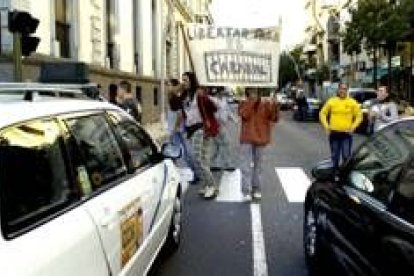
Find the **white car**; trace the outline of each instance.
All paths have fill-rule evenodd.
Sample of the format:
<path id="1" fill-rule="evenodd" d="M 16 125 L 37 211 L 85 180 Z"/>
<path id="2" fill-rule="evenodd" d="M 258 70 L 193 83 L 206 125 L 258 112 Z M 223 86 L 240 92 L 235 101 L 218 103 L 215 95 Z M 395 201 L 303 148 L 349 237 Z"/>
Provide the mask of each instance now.
<path id="1" fill-rule="evenodd" d="M 124 111 L 108 103 L 89 100 L 32 97 L 28 100 L 16 99 L 15 95 L 12 100 L 3 95 L 11 94 L 18 95 L 17 90 L 12 93 L 0 83 L 0 120 L 0 216 L 1 226 L 0 249 L 0 274 L 4 276 L 21 275 L 65 275 L 69 276 L 78 275 L 145 275 L 164 244 L 172 250 L 179 246 L 181 233 L 182 195 L 180 177 L 171 159 L 180 157 L 180 149 L 170 144 L 165 144 L 161 149 L 147 133 Z"/>

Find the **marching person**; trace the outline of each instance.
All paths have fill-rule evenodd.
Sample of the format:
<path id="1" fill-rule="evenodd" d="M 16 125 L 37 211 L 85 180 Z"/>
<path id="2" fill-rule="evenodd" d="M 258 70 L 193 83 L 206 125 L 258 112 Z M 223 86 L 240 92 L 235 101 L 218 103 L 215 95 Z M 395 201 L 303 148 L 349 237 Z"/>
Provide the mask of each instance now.
<path id="1" fill-rule="evenodd" d="M 182 79 L 184 88 L 188 95 L 188 102 L 185 109 L 186 115 L 186 128 L 187 136 L 190 142 L 194 158 L 195 177 L 198 177 L 202 185 L 202 187 L 199 192 L 205 199 L 210 199 L 215 197 L 218 193 L 218 187 L 210 170 L 211 158 L 211 148 L 212 138 L 218 134 L 219 126 L 214 116 L 217 108 L 208 95 L 206 89 L 198 86 L 197 80 L 195 74 L 191 72 L 187 72 L 183 74 Z"/>
<path id="2" fill-rule="evenodd" d="M 218 87 L 213 89 L 215 89 L 215 93 L 213 93 L 213 99 L 217 107 L 216 117 L 220 125 L 219 134 L 213 139 L 214 151 L 213 163 L 220 169 L 228 171 L 235 171 L 234 159 L 230 147 L 229 135 L 228 128 L 229 128 L 228 123 L 230 121 L 237 123 L 237 119 L 231 110 L 227 102 L 225 95 L 224 87 Z"/>
<path id="3" fill-rule="evenodd" d="M 398 119 L 398 109 L 396 103 L 392 101 L 389 94 L 386 86 L 382 86 L 378 88 L 377 95 L 377 102 L 371 108 L 369 115 L 370 120 L 373 124 L 373 128 L 375 132 L 381 129 L 386 124 Z"/>
<path id="4" fill-rule="evenodd" d="M 178 145 L 182 148 L 183 158 L 189 167 L 193 172 L 195 171 L 193 158 L 192 153 L 189 148 L 187 142 L 185 138 L 185 119 L 186 117 L 184 109 L 185 94 L 182 86 L 177 79 L 171 78 L 167 83 L 167 89 L 168 97 L 169 109 L 167 113 L 167 131 L 170 137 L 171 143 Z"/>
<path id="5" fill-rule="evenodd" d="M 348 89 L 346 84 L 341 83 L 338 88 L 337 95 L 329 99 L 320 111 L 320 121 L 328 133 L 331 153 L 331 157 L 335 173 L 338 169 L 341 155 L 344 162 L 350 157 L 352 148 L 352 135 L 357 127 L 362 122 L 362 113 L 358 102 L 352 98 L 348 96 Z"/>
<path id="6" fill-rule="evenodd" d="M 278 122 L 279 112 L 277 104 L 274 100 L 267 100 L 261 99 L 259 88 L 246 88 L 246 92 L 247 100 L 241 102 L 239 106 L 239 115 L 241 119 L 241 132 L 240 136 L 241 150 L 242 193 L 244 201 L 249 201 L 252 199 L 261 200 L 261 181 L 263 170 L 263 158 L 266 147 L 269 143 L 271 138 L 272 123 Z"/>

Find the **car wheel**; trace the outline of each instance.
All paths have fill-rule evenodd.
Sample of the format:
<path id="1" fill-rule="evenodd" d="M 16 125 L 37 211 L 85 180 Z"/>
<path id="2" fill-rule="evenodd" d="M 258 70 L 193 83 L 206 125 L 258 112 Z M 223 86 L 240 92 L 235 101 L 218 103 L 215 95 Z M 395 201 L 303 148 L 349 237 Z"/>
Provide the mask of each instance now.
<path id="1" fill-rule="evenodd" d="M 322 261 L 324 254 L 322 246 L 321 248 L 320 235 L 320 227 L 317 223 L 317 211 L 313 206 L 309 206 L 305 211 L 304 224 L 304 248 L 306 261 L 310 275 L 322 275 L 321 272 L 324 262 Z"/>
<path id="2" fill-rule="evenodd" d="M 174 201 L 173 211 L 169 230 L 166 242 L 166 249 L 170 252 L 176 251 L 180 245 L 182 232 L 182 204 L 181 199 L 177 194 L 177 196 Z"/>

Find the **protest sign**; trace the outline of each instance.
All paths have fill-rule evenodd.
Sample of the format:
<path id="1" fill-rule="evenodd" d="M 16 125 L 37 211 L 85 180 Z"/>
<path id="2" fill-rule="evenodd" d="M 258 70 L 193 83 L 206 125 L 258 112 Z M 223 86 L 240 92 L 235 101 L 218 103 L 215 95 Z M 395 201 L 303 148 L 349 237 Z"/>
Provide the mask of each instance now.
<path id="1" fill-rule="evenodd" d="M 280 46 L 280 31 L 278 27 L 249 29 L 245 28 L 219 27 L 210 25 L 194 24 L 188 24 L 186 29 L 185 36 L 189 47 L 191 59 L 200 84 L 210 86 L 221 86 L 236 85 L 262 87 L 273 87 L 277 86 L 278 80 L 279 58 Z"/>

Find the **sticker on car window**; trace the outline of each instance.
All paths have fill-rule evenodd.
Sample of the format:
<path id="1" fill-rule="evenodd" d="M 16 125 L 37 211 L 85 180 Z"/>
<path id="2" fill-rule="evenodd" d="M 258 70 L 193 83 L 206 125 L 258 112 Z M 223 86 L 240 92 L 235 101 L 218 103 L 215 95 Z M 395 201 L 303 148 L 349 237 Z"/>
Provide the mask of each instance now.
<path id="1" fill-rule="evenodd" d="M 80 166 L 78 167 L 77 168 L 78 182 L 79 182 L 81 190 L 83 195 L 89 195 L 92 191 L 92 187 L 89 178 L 88 174 L 85 167 L 84 166 Z"/>
<path id="2" fill-rule="evenodd" d="M 122 268 L 128 262 L 138 249 L 142 243 L 143 235 L 143 218 L 142 209 L 140 206 L 140 200 L 136 199 L 130 203 L 124 208 L 119 212 L 120 218 L 120 223 L 121 243 L 122 247 L 121 254 L 121 262 Z"/>

